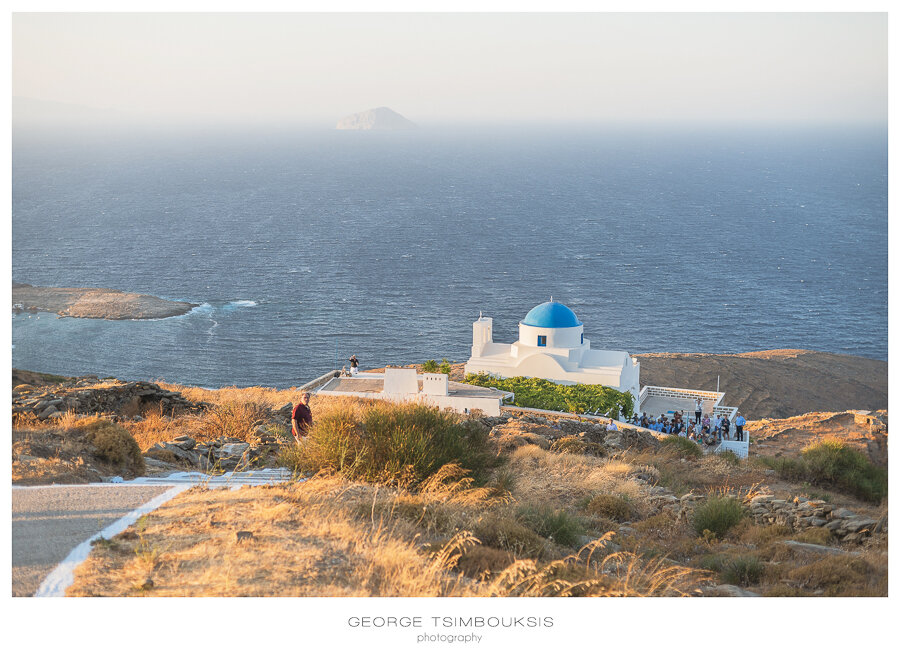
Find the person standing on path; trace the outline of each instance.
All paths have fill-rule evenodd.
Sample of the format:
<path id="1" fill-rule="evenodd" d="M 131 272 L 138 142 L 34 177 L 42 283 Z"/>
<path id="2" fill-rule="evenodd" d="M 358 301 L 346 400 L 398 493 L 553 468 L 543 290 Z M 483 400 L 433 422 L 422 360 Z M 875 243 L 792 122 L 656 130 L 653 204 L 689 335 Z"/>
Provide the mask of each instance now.
<path id="1" fill-rule="evenodd" d="M 697 397 L 695 404 L 695 420 L 699 423 L 701 419 L 703 412 L 703 404 L 701 398 Z"/>
<path id="2" fill-rule="evenodd" d="M 350 362 L 350 372 L 351 376 L 356 376 L 358 373 L 358 367 L 359 367 L 357 358 L 355 354 L 350 356 L 349 360 Z"/>
<path id="3" fill-rule="evenodd" d="M 738 412 L 734 424 L 736 428 L 736 441 L 743 441 L 743 428 L 746 423 L 746 420 L 740 412 Z"/>
<path id="4" fill-rule="evenodd" d="M 292 433 L 296 442 L 299 444 L 302 437 L 306 436 L 309 428 L 312 424 L 312 413 L 309 407 L 310 393 L 306 392 L 301 394 L 300 402 L 295 406 L 292 413 Z"/>

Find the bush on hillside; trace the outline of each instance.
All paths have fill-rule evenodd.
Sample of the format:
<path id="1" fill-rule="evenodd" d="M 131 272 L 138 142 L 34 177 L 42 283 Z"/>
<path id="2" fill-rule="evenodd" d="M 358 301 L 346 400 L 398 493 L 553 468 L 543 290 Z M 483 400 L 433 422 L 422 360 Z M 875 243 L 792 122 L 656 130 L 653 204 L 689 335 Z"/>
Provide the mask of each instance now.
<path id="1" fill-rule="evenodd" d="M 488 448 L 487 430 L 479 421 L 465 419 L 462 415 L 415 403 L 374 402 L 351 410 L 339 406 L 324 410 L 318 414 L 304 441 L 291 457 L 295 470 L 315 472 L 326 470 L 338 472 L 349 478 L 414 487 L 418 485 L 446 464 L 454 463 L 466 469 L 478 479 L 494 459 Z"/>
<path id="2" fill-rule="evenodd" d="M 709 498 L 701 505 L 696 508 L 693 517 L 693 526 L 698 535 L 704 535 L 707 531 L 719 538 L 725 535 L 729 530 L 740 522 L 745 515 L 741 504 L 736 498 L 714 496 Z"/>
<path id="3" fill-rule="evenodd" d="M 702 450 L 698 444 L 684 437 L 675 435 L 665 437 L 661 440 L 663 444 L 663 450 L 677 455 L 683 457 L 694 458 L 698 458 L 702 456 Z"/>
<path id="4" fill-rule="evenodd" d="M 132 435 L 124 428 L 112 422 L 95 417 L 89 417 L 75 422 L 75 428 L 84 433 L 87 441 L 96 449 L 98 457 L 111 464 L 119 467 L 132 474 L 139 475 L 145 472 L 145 463 L 140 448 Z"/>
<path id="5" fill-rule="evenodd" d="M 630 502 L 623 496 L 608 494 L 598 494 L 591 499 L 586 506 L 586 510 L 591 513 L 619 522 L 627 521 L 631 518 L 632 510 Z"/>
<path id="6" fill-rule="evenodd" d="M 513 402 L 515 406 L 577 413 L 581 414 L 591 412 L 609 413 L 615 417 L 631 415 L 633 408 L 633 398 L 629 392 L 620 392 L 610 387 L 587 384 L 561 385 L 545 379 L 520 377 L 508 378 L 501 378 L 486 374 L 466 374 L 465 383 L 486 387 L 493 387 L 516 394 Z"/>
<path id="7" fill-rule="evenodd" d="M 763 577 L 764 566 L 757 555 L 741 555 L 733 557 L 721 554 L 708 556 L 701 561 L 701 568 L 714 571 L 720 574 L 721 579 L 724 583 L 742 586 L 757 584 Z"/>
<path id="8" fill-rule="evenodd" d="M 519 509 L 519 517 L 533 530 L 538 534 L 563 546 L 574 547 L 578 544 L 579 538 L 584 532 L 584 526 L 579 518 L 563 509 L 555 510 L 549 507 L 528 505 Z"/>
<path id="9" fill-rule="evenodd" d="M 874 503 L 878 503 L 887 496 L 888 484 L 888 470 L 876 466 L 869 461 L 863 453 L 850 447 L 838 440 L 826 440 L 803 449 L 800 458 L 763 458 L 763 462 L 775 470 L 783 478 L 796 481 L 802 480 L 819 486 L 836 488 L 848 492 L 861 499 Z"/>

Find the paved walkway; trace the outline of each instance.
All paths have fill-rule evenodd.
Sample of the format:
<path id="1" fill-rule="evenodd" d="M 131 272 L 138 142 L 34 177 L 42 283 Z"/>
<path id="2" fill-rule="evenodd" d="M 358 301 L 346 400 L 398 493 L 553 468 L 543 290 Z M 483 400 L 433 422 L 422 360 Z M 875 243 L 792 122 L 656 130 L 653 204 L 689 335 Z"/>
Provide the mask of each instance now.
<path id="1" fill-rule="evenodd" d="M 292 479 L 290 473 L 283 469 L 267 469 L 256 471 L 234 472 L 218 476 L 210 476 L 197 472 L 181 472 L 162 477 L 144 477 L 126 482 L 83 485 L 64 485 L 12 488 L 12 596 L 42 596 L 63 595 L 66 587 L 71 583 L 73 570 L 90 553 L 90 541 L 101 535 L 108 538 L 122 531 L 144 514 L 154 509 L 183 490 L 199 484 L 213 488 L 237 488 L 247 485 L 274 484 Z"/>

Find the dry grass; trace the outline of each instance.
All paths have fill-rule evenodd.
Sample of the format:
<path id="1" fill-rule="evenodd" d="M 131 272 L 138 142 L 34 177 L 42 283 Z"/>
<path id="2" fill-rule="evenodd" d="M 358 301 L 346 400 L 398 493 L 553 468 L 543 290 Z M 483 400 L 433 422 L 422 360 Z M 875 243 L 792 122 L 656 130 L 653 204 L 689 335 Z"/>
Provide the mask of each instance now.
<path id="1" fill-rule="evenodd" d="M 295 404 L 300 401 L 301 392 L 295 387 L 283 390 L 266 387 L 247 387 L 241 388 L 233 386 L 216 389 L 211 389 L 173 384 L 162 381 L 153 381 L 166 390 L 180 392 L 185 398 L 193 402 L 204 402 L 216 405 L 220 405 L 228 403 L 256 403 L 276 410 L 289 403 Z M 314 408 L 316 403 L 312 402 Z"/>
<path id="2" fill-rule="evenodd" d="M 703 575 L 697 571 L 625 553 L 610 554 L 604 549 L 608 536 L 570 556 L 543 564 L 530 559 L 514 561 L 508 553 L 486 550 L 470 532 L 460 531 L 436 545 L 421 545 L 422 531 L 409 521 L 376 512 L 377 490 L 369 485 L 351 484 L 333 477 L 318 477 L 304 483 L 265 488 L 246 488 L 236 492 L 195 489 L 183 494 L 150 515 L 143 524 L 95 547 L 89 560 L 79 568 L 68 595 L 295 596 L 492 596 L 565 595 L 680 595 L 692 592 Z M 458 510 L 471 509 L 471 503 L 490 499 L 476 495 L 449 472 L 430 489 L 433 496 L 446 495 Z M 235 533 L 245 530 L 253 532 L 251 539 L 238 543 Z"/>
<path id="3" fill-rule="evenodd" d="M 646 506 L 646 490 L 629 476 L 638 469 L 633 465 L 620 459 L 609 459 L 577 454 L 546 451 L 534 445 L 519 447 L 509 457 L 508 468 L 516 477 L 515 487 L 512 493 L 516 499 L 528 501 L 538 497 L 543 503 L 557 508 L 569 506 L 587 500 L 598 494 L 615 494 L 627 499 L 638 511 Z"/>
<path id="4" fill-rule="evenodd" d="M 691 595 L 699 585 L 733 581 L 764 595 L 885 595 L 887 590 L 887 535 L 849 549 L 860 554 L 829 556 L 784 545 L 786 539 L 840 546 L 822 528 L 795 532 L 783 526 L 762 526 L 745 519 L 717 538 L 703 538 L 692 528 L 692 512 L 677 504 L 667 507 L 650 496 L 650 487 L 635 480 L 637 474 L 676 493 L 716 493 L 728 488 L 741 494 L 768 480 L 759 466 L 711 455 L 692 460 L 673 450 L 617 453 L 613 458 L 569 439 L 552 447 L 536 426 L 532 432 L 510 429 L 503 456 L 476 481 L 458 464 L 446 464 L 420 483 L 387 487 L 322 474 L 304 483 L 236 491 L 190 490 L 149 516 L 145 524 L 98 546 L 79 571 L 72 595 L 540 596 L 623 595 Z M 274 410 L 299 399 L 299 391 L 261 388 L 207 390 L 164 385 L 191 400 L 207 402 L 212 408 L 200 413 L 175 415 L 145 408 L 141 418 L 123 422 L 142 448 L 186 434 L 201 440 L 223 435 L 245 437 Z M 77 432 L 75 415 L 66 415 L 51 426 L 23 416 L 15 420 L 14 460 L 24 441 L 46 452 L 40 463 L 63 477 L 79 467 L 79 438 L 60 434 Z M 339 411 L 356 423 L 363 422 L 373 403 L 356 399 L 313 397 L 314 421 Z M 253 531 L 253 538 L 238 544 L 236 531 Z M 802 493 L 802 487 L 781 486 L 777 491 Z"/>
<path id="5" fill-rule="evenodd" d="M 144 461 L 136 442 L 126 430 L 117 424 L 95 417 L 78 417 L 69 413 L 51 423 L 43 422 L 36 424 L 23 423 L 23 427 L 15 429 L 12 434 L 12 481 L 18 484 L 76 483 L 100 481 L 103 475 L 121 475 L 132 477 L 145 472 Z"/>

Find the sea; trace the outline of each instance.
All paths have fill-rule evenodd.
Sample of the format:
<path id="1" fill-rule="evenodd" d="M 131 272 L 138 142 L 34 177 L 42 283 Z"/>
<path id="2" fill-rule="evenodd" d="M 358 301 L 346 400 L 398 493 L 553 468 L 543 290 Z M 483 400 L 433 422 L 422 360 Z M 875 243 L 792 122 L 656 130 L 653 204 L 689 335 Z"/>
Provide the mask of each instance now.
<path id="1" fill-rule="evenodd" d="M 410 132 L 340 131 L 305 127 L 14 131 L 12 154 L 12 280 L 34 285 L 111 288 L 199 304 L 190 314 L 165 319 L 116 321 L 64 318 L 49 313 L 12 314 L 12 366 L 51 373 L 169 381 L 207 387 L 264 385 L 284 388 L 305 383 L 357 355 L 363 368 L 469 358 L 473 322 L 480 314 L 493 317 L 495 341 L 512 342 L 527 311 L 552 297 L 576 311 L 594 348 L 646 352 L 733 352 L 798 347 L 886 360 L 888 293 L 887 130 L 881 127 L 567 126 L 426 126 Z"/>

